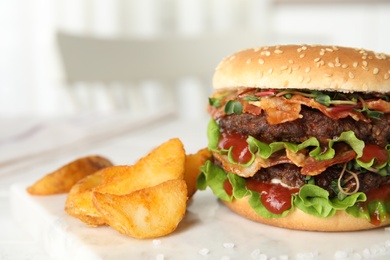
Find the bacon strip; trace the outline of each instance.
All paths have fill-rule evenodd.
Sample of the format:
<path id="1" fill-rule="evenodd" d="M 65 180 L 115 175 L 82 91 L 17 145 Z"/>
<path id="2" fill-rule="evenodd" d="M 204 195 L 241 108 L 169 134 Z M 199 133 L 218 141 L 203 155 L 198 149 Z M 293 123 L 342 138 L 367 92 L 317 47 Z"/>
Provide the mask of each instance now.
<path id="1" fill-rule="evenodd" d="M 314 100 L 315 99 L 305 97 L 300 95 L 294 95 L 289 99 L 285 101 L 287 102 L 298 103 L 302 105 L 305 105 L 312 108 L 320 110 L 321 112 L 330 118 L 335 119 L 346 118 L 344 117 L 350 116 L 356 120 L 357 121 L 361 120 L 367 122 L 371 121 L 365 117 L 362 113 L 356 111 L 352 111 L 352 109 L 344 110 L 330 108 L 319 103 Z"/>
<path id="2" fill-rule="evenodd" d="M 291 152 L 283 153 L 279 152 L 266 159 L 257 156 L 253 163 L 249 167 L 244 167 L 230 162 L 227 155 L 223 155 L 214 151 L 212 156 L 222 163 L 222 166 L 225 171 L 234 173 L 242 177 L 246 178 L 254 176 L 261 168 L 268 168 L 280 164 L 293 164 L 301 168 L 301 174 L 305 175 L 314 176 L 319 175 L 329 167 L 334 165 L 348 162 L 356 158 L 356 153 L 345 144 L 340 143 L 334 146 L 335 151 L 335 155 L 333 158 L 326 160 L 317 160 L 309 156 L 305 150 L 296 154 Z"/>
<path id="3" fill-rule="evenodd" d="M 264 110 L 267 115 L 267 119 L 270 124 L 277 124 L 285 122 L 293 121 L 301 116 L 299 113 L 302 105 L 304 105 L 320 111 L 330 118 L 335 119 L 345 118 L 349 116 L 358 121 L 370 122 L 370 119 L 366 117 L 363 113 L 353 110 L 354 106 L 336 106 L 328 107 L 319 103 L 312 98 L 303 96 L 299 94 L 295 94 L 289 99 L 287 99 L 282 96 L 278 97 L 276 96 L 262 97 L 260 101 L 249 101 L 245 100 L 245 97 L 250 96 L 256 96 L 256 89 L 248 89 L 241 91 L 216 92 L 210 97 L 220 99 L 221 106 L 217 108 L 208 105 L 208 111 L 215 120 L 226 115 L 224 111 L 224 105 L 230 100 L 239 100 L 243 107 L 243 113 L 248 113 L 256 115 L 260 115 Z M 390 102 L 380 99 L 375 100 L 366 100 L 365 102 L 368 109 L 386 113 L 390 113 Z"/>
<path id="4" fill-rule="evenodd" d="M 377 100 L 373 100 L 365 101 L 366 105 L 368 109 L 373 110 L 380 111 L 386 113 L 390 113 L 390 102 L 384 101 L 386 100 L 379 99 Z"/>
<path id="5" fill-rule="evenodd" d="M 321 174 L 324 171 L 329 167 L 333 165 L 344 163 L 345 163 L 352 160 L 356 157 L 356 153 L 352 150 L 347 150 L 349 151 L 336 151 L 336 154 L 333 159 L 318 161 L 312 158 L 308 159 L 304 167 L 302 167 L 301 172 L 304 176 L 305 175 L 313 176 Z"/>

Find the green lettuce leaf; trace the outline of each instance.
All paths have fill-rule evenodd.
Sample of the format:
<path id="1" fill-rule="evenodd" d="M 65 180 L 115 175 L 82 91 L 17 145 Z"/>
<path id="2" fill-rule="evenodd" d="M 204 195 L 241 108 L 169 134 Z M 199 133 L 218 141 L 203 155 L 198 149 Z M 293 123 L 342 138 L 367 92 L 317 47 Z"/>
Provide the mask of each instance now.
<path id="1" fill-rule="evenodd" d="M 317 217 L 322 218 L 330 217 L 334 215 L 336 211 L 329 202 L 329 193 L 325 190 L 317 186 L 309 184 L 305 184 L 299 191 L 298 195 L 294 195 L 294 205 L 301 210 L 306 213 Z"/>
<path id="2" fill-rule="evenodd" d="M 250 166 L 255 159 L 256 155 L 264 159 L 268 159 L 272 154 L 283 149 L 285 149 L 295 153 L 306 148 L 313 147 L 309 153 L 311 157 L 317 160 L 324 160 L 331 159 L 336 155 L 333 146 L 336 142 L 344 142 L 350 146 L 356 153 L 358 158 L 362 156 L 364 147 L 364 142 L 356 137 L 353 131 L 347 131 L 342 133 L 339 137 L 329 141 L 327 152 L 322 152 L 321 145 L 318 139 L 312 137 L 301 143 L 281 142 L 275 142 L 268 144 L 258 140 L 252 136 L 248 136 L 247 141 L 249 149 L 252 154 L 252 158 L 247 164 L 240 164 L 241 166 L 246 167 Z M 228 154 L 229 163 L 239 164 L 234 161 L 231 155 L 232 149 L 224 150 L 218 150 L 218 144 L 220 133 L 220 129 L 216 121 L 212 119 L 209 123 L 208 127 L 209 149 L 213 151 Z"/>
<path id="3" fill-rule="evenodd" d="M 233 197 L 237 199 L 240 199 L 248 195 L 249 193 L 249 192 L 246 188 L 246 183 L 245 179 L 235 174 L 229 172 L 228 171 L 227 176 L 233 188 Z"/>
<path id="4" fill-rule="evenodd" d="M 342 200 L 337 198 L 329 199 L 329 193 L 320 187 L 312 184 L 307 184 L 301 187 L 299 193 L 292 195 L 292 207 L 281 214 L 274 214 L 268 211 L 261 202 L 260 195 L 258 192 L 252 191 L 247 189 L 245 179 L 233 173 L 227 173 L 221 168 L 217 166 L 210 161 L 207 161 L 201 168 L 201 173 L 197 180 L 197 188 L 204 191 L 208 186 L 216 196 L 221 199 L 226 201 L 230 201 L 234 198 L 239 199 L 249 196 L 248 201 L 252 208 L 261 216 L 267 218 L 276 218 L 285 216 L 296 207 L 308 214 L 321 218 L 325 218 L 333 216 L 337 210 L 345 210 L 350 214 L 357 217 L 369 218 L 369 215 L 362 213 L 356 205 L 360 202 L 364 202 L 366 200 L 366 196 L 363 192 L 358 192 L 352 195 L 347 196 Z M 224 184 L 228 179 L 233 188 L 233 193 L 231 197 L 224 189 Z M 390 212 L 390 206 L 386 208 L 386 212 Z"/>
<path id="5" fill-rule="evenodd" d="M 334 143 L 339 142 L 344 142 L 348 144 L 356 153 L 358 158 L 362 156 L 363 152 L 364 144 L 365 146 L 364 141 L 361 140 L 356 137 L 354 132 L 352 131 L 345 131 L 347 132 L 342 132 L 340 136 L 338 138 L 331 140 L 328 144 L 328 150 L 324 153 L 320 154 L 322 153 L 315 152 L 317 153 L 311 152 L 309 156 L 313 157 L 318 160 L 322 160 L 331 159 L 333 158 L 335 154 L 335 150 L 333 148 Z"/>
<path id="6" fill-rule="evenodd" d="M 305 184 L 300 190 L 298 195 L 294 195 L 294 204 L 300 209 L 306 213 L 320 218 L 325 218 L 333 216 L 337 210 L 345 210 L 350 207 L 354 206 L 356 203 L 361 202 L 366 200 L 366 196 L 363 192 L 358 192 L 352 195 L 346 196 L 342 201 L 337 197 L 330 200 L 328 192 L 322 188 L 318 186 L 310 184 Z"/>
<path id="7" fill-rule="evenodd" d="M 215 120 L 210 120 L 208 124 L 207 130 L 208 144 L 208 149 L 212 151 L 216 151 L 218 147 L 220 133 L 220 129 L 219 126 Z"/>
<path id="8" fill-rule="evenodd" d="M 199 190 L 205 190 L 208 186 L 216 196 L 221 199 L 227 201 L 231 201 L 232 197 L 228 194 L 226 192 L 224 188 L 224 183 L 228 178 L 226 172 L 221 168 L 217 166 L 210 161 L 206 161 L 204 165 L 200 167 L 201 173 L 198 178 L 196 185 Z"/>

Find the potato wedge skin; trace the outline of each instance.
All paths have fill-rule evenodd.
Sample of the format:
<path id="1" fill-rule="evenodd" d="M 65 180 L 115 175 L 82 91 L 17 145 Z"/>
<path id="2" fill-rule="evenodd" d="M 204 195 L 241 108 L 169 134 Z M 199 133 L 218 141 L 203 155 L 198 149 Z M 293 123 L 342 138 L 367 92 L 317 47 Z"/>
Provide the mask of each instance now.
<path id="1" fill-rule="evenodd" d="M 75 160 L 46 175 L 27 188 L 27 192 L 32 195 L 49 195 L 65 193 L 69 192 L 73 185 L 85 177 L 103 168 L 108 167 L 113 165 L 111 161 L 101 156 L 87 156 Z"/>
<path id="2" fill-rule="evenodd" d="M 138 239 L 154 238 L 166 235 L 174 231 L 184 216 L 186 211 L 187 191 L 185 180 L 175 179 L 166 181 L 158 185 L 146 188 L 124 195 L 105 194 L 97 192 L 93 193 L 93 203 L 98 210 L 106 220 L 108 224 L 119 232 Z"/>
<path id="3" fill-rule="evenodd" d="M 175 179 L 184 179 L 185 161 L 185 151 L 182 143 L 177 137 L 162 144 L 153 150 L 148 154 L 133 165 L 117 174 L 110 180 L 106 179 L 103 184 L 95 189 L 96 192 L 120 195 L 128 194 L 134 191 L 141 190 L 141 189 L 154 186 L 168 180 Z"/>
<path id="4" fill-rule="evenodd" d="M 184 179 L 186 182 L 188 190 L 188 197 L 191 198 L 197 190 L 196 185 L 196 181 L 200 173 L 201 172 L 199 168 L 209 159 L 211 158 L 211 153 L 208 148 L 203 148 L 194 154 L 190 154 L 186 155 L 185 169 L 184 174 Z"/>

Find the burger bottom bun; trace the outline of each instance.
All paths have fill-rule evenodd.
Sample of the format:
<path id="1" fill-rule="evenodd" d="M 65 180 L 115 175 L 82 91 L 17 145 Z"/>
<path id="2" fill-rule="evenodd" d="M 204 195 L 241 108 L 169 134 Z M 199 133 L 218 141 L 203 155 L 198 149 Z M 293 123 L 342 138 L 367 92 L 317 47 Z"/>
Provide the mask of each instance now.
<path id="1" fill-rule="evenodd" d="M 330 232 L 341 231 L 352 231 L 372 229 L 385 226 L 390 224 L 390 220 L 383 221 L 380 226 L 376 226 L 370 223 L 366 220 L 362 218 L 356 218 L 343 211 L 337 211 L 333 217 L 327 218 L 319 218 L 305 213 L 297 208 L 285 217 L 279 218 L 263 218 L 254 211 L 249 204 L 247 198 L 239 199 L 240 200 L 235 199 L 231 202 L 222 201 L 223 203 L 233 211 L 242 216 L 248 219 L 265 224 L 290 229 L 312 231 L 326 231 Z"/>

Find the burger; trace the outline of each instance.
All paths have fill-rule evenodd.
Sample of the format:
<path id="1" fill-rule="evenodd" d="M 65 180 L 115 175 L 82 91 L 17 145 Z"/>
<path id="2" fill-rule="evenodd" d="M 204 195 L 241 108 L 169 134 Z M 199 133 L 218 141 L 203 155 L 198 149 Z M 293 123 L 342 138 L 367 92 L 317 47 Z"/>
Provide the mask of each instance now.
<path id="1" fill-rule="evenodd" d="M 376 228 L 390 224 L 390 55 L 361 49 L 337 46 L 309 45 L 284 45 L 253 48 L 240 51 L 226 58 L 217 66 L 213 78 L 214 93 L 209 97 L 208 111 L 211 117 L 208 127 L 208 147 L 213 157 L 203 165 L 197 181 L 198 189 L 203 190 L 209 187 L 215 195 L 233 211 L 251 220 L 266 224 L 290 229 L 320 231 L 350 231 Z"/>

